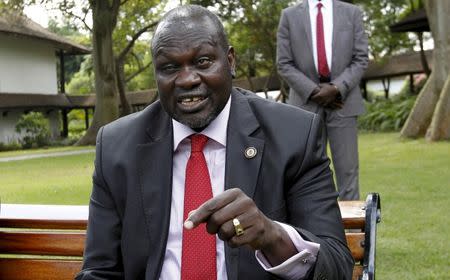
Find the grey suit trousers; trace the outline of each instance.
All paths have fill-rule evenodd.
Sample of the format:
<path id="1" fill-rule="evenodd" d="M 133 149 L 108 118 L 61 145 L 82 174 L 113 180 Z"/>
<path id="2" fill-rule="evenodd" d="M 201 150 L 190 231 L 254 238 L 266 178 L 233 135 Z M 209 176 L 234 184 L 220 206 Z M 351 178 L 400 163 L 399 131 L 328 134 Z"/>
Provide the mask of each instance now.
<path id="1" fill-rule="evenodd" d="M 357 116 L 343 117 L 339 115 L 333 110 L 320 107 L 316 113 L 320 115 L 324 121 L 322 137 L 323 144 L 326 145 L 328 140 L 333 165 L 333 169 L 335 173 L 335 178 L 340 200 L 359 200 L 359 168 L 358 151 L 357 128 Z"/>

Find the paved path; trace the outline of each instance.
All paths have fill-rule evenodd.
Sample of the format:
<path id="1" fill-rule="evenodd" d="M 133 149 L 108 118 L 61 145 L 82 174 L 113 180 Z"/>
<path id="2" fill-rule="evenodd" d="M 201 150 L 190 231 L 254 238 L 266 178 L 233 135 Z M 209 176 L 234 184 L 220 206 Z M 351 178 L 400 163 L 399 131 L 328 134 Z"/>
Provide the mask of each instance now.
<path id="1" fill-rule="evenodd" d="M 67 151 L 57 152 L 53 152 L 38 154 L 23 155 L 17 156 L 8 157 L 0 158 L 0 162 L 18 161 L 38 158 L 57 157 L 70 155 L 74 155 L 90 153 L 94 153 L 96 149 L 85 149 L 81 150 Z"/>

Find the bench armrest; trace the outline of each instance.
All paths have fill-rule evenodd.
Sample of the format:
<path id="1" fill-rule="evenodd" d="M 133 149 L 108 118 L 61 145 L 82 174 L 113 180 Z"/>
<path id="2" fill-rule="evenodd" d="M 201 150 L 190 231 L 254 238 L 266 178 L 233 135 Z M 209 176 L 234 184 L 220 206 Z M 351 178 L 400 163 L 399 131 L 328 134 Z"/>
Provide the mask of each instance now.
<path id="1" fill-rule="evenodd" d="M 364 251 L 363 271 L 362 280 L 375 280 L 375 267 L 376 245 L 376 239 L 377 225 L 381 220 L 381 210 L 380 197 L 378 193 L 370 193 L 367 197 L 366 202 L 365 229 L 365 233 L 366 231 L 364 245 L 366 247 Z"/>

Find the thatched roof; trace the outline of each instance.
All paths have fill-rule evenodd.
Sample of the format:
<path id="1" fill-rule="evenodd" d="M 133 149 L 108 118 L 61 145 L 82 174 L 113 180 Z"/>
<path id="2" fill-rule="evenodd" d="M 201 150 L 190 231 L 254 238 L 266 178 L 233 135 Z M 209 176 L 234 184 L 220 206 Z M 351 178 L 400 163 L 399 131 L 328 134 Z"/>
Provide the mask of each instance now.
<path id="1" fill-rule="evenodd" d="M 70 104 L 67 98 L 62 94 L 34 94 L 12 93 L 0 93 L 0 109 L 8 109 L 21 108 L 25 109 L 40 108 L 67 108 Z"/>
<path id="2" fill-rule="evenodd" d="M 413 74 L 424 73 L 419 52 L 411 52 L 403 54 L 392 56 L 382 62 L 378 62 L 370 61 L 368 68 L 363 76 L 363 80 L 372 80 L 385 78 L 399 76 L 403 76 Z M 427 59 L 428 64 L 431 68 L 433 61 L 432 50 L 425 51 Z"/>
<path id="3" fill-rule="evenodd" d="M 421 9 L 413 12 L 400 21 L 394 24 L 389 27 L 392 33 L 393 32 L 423 32 L 430 31 L 429 25 L 425 9 Z"/>
<path id="4" fill-rule="evenodd" d="M 78 95 L 56 94 L 34 94 L 12 93 L 0 93 L 0 110 L 19 109 L 31 110 L 32 109 L 66 109 L 89 108 L 94 108 L 96 99 L 95 95 Z M 147 90 L 143 91 L 131 92 L 127 94 L 127 99 L 131 106 L 141 106 L 150 104 L 157 98 L 157 94 L 155 90 Z"/>
<path id="5" fill-rule="evenodd" d="M 89 49 L 83 46 L 51 32 L 25 16 L 17 14 L 13 15 L 9 13 L 3 12 L 0 15 L 0 33 L 12 36 L 43 41 L 49 43 L 57 49 L 64 51 L 65 54 L 87 54 L 91 52 Z"/>

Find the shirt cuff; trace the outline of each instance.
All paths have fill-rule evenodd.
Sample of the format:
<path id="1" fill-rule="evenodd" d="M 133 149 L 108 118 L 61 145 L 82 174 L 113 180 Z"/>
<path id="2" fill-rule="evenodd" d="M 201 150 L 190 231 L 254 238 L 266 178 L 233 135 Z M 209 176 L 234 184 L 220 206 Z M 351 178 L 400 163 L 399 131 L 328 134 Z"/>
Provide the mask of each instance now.
<path id="1" fill-rule="evenodd" d="M 282 223 L 277 222 L 288 234 L 291 240 L 299 253 L 293 256 L 277 266 L 272 267 L 262 252 L 258 249 L 255 253 L 256 258 L 260 265 L 267 271 L 284 279 L 304 279 L 310 270 L 315 264 L 320 247 L 320 244 L 304 240 L 297 231 L 292 226 Z"/>

